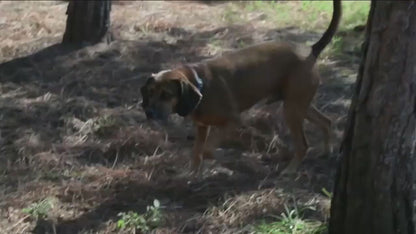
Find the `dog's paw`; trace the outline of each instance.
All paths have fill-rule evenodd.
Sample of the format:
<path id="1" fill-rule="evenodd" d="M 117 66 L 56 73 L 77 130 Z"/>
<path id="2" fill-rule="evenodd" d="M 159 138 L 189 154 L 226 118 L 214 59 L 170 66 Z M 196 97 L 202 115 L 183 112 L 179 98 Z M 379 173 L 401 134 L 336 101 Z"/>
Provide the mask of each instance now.
<path id="1" fill-rule="evenodd" d="M 334 150 L 334 148 L 332 144 L 326 147 L 326 155 L 328 155 L 329 156 L 333 154 Z"/>
<path id="2" fill-rule="evenodd" d="M 202 177 L 203 170 L 203 166 L 202 163 L 199 165 L 191 164 L 188 171 L 188 177 L 194 179 L 201 179 Z"/>
<path id="3" fill-rule="evenodd" d="M 324 146 L 324 148 L 320 154 L 320 157 L 325 158 L 330 158 L 333 152 L 333 147 L 328 145 L 329 146 Z"/>
<path id="4" fill-rule="evenodd" d="M 279 174 L 282 176 L 292 176 L 296 174 L 296 170 L 294 170 L 290 168 L 286 168 Z"/>
<path id="5" fill-rule="evenodd" d="M 279 174 L 283 176 L 288 176 L 296 174 L 298 168 L 300 164 L 301 163 L 297 160 L 292 159 L 288 166 Z"/>

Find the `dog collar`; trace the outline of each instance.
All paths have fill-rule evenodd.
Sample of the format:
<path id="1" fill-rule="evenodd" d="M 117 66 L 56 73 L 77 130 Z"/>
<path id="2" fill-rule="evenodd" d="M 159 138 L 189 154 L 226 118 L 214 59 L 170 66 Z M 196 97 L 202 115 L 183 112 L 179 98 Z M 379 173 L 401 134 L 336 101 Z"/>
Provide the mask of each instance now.
<path id="1" fill-rule="evenodd" d="M 198 74 L 195 70 L 195 69 L 191 67 L 192 68 L 190 68 L 194 76 L 196 82 L 196 86 L 200 92 L 202 89 L 204 84 L 202 79 L 200 78 Z"/>

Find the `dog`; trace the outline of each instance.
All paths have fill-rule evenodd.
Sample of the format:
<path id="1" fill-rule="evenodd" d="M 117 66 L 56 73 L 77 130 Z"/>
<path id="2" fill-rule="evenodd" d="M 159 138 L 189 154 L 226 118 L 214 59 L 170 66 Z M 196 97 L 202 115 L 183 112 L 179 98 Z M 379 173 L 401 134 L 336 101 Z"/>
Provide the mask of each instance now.
<path id="1" fill-rule="evenodd" d="M 212 126 L 225 127 L 240 122 L 240 113 L 262 100 L 272 103 L 283 100 L 284 116 L 294 144 L 294 156 L 281 174 L 291 174 L 296 172 L 308 149 L 308 145 L 303 128 L 304 119 L 309 120 L 320 128 L 326 137 L 324 141 L 326 152 L 330 151 L 330 138 L 331 120 L 323 114 L 311 103 L 320 83 L 320 77 L 315 66 L 318 56 L 329 43 L 337 30 L 341 16 L 341 0 L 334 0 L 332 18 L 329 26 L 320 39 L 312 46 L 310 54 L 306 57 L 299 56 L 291 45 L 284 43 L 270 42 L 254 45 L 235 51 L 225 53 L 218 57 L 205 60 L 198 63 L 184 65 L 174 69 L 161 71 L 149 77 L 141 88 L 142 100 L 141 105 L 148 119 L 166 120 L 170 114 L 176 113 L 184 117 L 190 117 L 196 125 L 196 133 L 194 146 L 192 152 L 191 170 L 195 173 L 200 172 L 204 156 L 206 142 Z"/>

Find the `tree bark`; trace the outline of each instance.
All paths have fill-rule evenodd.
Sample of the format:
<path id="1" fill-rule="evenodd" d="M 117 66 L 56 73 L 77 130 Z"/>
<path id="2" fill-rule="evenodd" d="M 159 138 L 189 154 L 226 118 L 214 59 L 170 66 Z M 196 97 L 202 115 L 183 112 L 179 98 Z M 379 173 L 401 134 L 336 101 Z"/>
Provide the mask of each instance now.
<path id="1" fill-rule="evenodd" d="M 348 121 L 341 150 L 341 158 L 335 181 L 334 194 L 332 202 L 329 229 L 330 233 L 378 234 L 407 233 L 415 233 L 415 185 L 416 111 L 416 1 L 377 1 L 373 0 L 367 25 L 366 40 L 363 47 L 363 57 L 349 114 Z"/>
<path id="2" fill-rule="evenodd" d="M 111 4 L 111 0 L 88 1 L 73 0 L 69 2 L 66 14 L 68 15 L 67 18 L 66 28 L 63 39 L 63 43 L 80 44 L 84 43 L 93 44 L 100 42 L 104 40 L 111 41 L 111 35 L 109 32 Z"/>

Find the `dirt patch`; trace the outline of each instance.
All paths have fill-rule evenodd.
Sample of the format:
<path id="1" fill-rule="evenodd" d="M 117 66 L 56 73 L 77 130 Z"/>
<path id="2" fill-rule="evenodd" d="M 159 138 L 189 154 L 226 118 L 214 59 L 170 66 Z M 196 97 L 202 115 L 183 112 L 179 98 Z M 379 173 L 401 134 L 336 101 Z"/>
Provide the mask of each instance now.
<path id="1" fill-rule="evenodd" d="M 83 48 L 67 47 L 57 44 L 61 39 L 65 25 L 66 1 L 32 3 L 0 2 L 1 53 L 0 76 L 0 160 L 0 228 L 8 233 L 23 233 L 33 231 L 39 233 L 55 230 L 59 233 L 106 233 L 117 232 L 117 213 L 131 211 L 143 213 L 155 198 L 160 200 L 166 222 L 156 230 L 160 233 L 226 233 L 249 232 L 251 226 L 260 220 L 281 214 L 284 205 L 295 202 L 312 203 L 320 209 L 308 215 L 324 222 L 328 212 L 322 204 L 328 201 L 321 188 L 331 189 L 336 153 L 327 158 L 320 157 L 321 136 L 315 127 L 306 124 L 308 140 L 312 147 L 296 178 L 279 177 L 277 171 L 285 165 L 290 154 L 291 144 L 279 105 L 259 105 L 243 114 L 245 126 L 237 130 L 233 141 L 227 142 L 217 152 L 215 161 L 208 161 L 205 166 L 203 180 L 191 180 L 185 173 L 188 169 L 189 152 L 193 142 L 186 137 L 193 134 L 192 125 L 188 120 L 173 116 L 168 127 L 148 122 L 139 106 L 139 87 L 150 73 L 185 62 L 192 62 L 250 44 L 272 39 L 305 43 L 319 38 L 320 32 L 306 32 L 295 27 L 277 28 L 263 23 L 262 17 L 254 17 L 250 24 L 231 24 L 225 20 L 214 20 L 227 14 L 227 3 L 211 4 L 196 2 L 122 2 L 115 4 L 112 13 L 112 29 L 118 39 L 109 45 L 103 44 Z M 324 80 L 316 98 L 316 105 L 334 121 L 334 149 L 338 148 L 345 120 L 359 55 L 351 54 L 347 57 L 335 56 L 322 59 L 319 65 Z M 25 214 L 22 209 L 45 199 L 53 201 L 47 219 L 36 219 Z M 351 36 L 345 43 L 357 43 L 357 36 Z"/>

